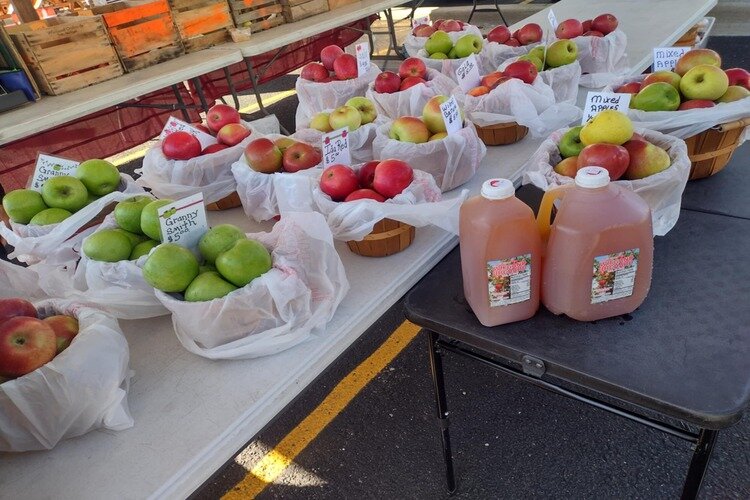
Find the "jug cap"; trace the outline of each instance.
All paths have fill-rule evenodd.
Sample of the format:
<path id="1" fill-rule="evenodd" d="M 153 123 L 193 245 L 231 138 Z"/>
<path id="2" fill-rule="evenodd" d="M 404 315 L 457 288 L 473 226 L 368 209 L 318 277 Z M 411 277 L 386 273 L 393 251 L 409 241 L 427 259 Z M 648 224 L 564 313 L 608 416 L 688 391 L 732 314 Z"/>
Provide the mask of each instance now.
<path id="1" fill-rule="evenodd" d="M 597 188 L 606 186 L 610 181 L 609 173 L 607 169 L 597 166 L 587 166 L 589 167 L 584 167 L 578 170 L 575 177 L 575 184 L 580 187 L 587 188 Z"/>
<path id="2" fill-rule="evenodd" d="M 512 182 L 510 180 L 501 178 L 496 178 L 494 179 L 489 179 L 482 184 L 481 195 L 485 198 L 492 200 L 499 200 L 509 198 L 515 194 L 515 189 Z"/>

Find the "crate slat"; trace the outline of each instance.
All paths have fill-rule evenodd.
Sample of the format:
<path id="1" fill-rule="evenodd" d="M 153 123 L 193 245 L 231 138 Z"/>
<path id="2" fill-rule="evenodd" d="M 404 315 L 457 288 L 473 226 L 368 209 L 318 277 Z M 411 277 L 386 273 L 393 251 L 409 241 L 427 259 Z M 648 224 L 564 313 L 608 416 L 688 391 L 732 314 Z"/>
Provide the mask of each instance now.
<path id="1" fill-rule="evenodd" d="M 328 0 L 311 0 L 307 1 L 301 0 L 282 0 L 283 4 L 285 8 L 284 13 L 287 22 L 294 22 L 315 15 L 329 11 Z"/>
<path id="2" fill-rule="evenodd" d="M 231 10 L 235 25 L 239 27 L 245 27 L 249 26 L 252 32 L 258 32 L 281 25 L 285 22 L 285 6 L 281 0 L 230 0 L 229 5 Z"/>
<path id="3" fill-rule="evenodd" d="M 178 48 L 179 42 L 174 26 L 170 18 L 159 17 L 161 18 L 154 19 L 140 23 L 125 30 L 118 29 L 110 30 L 111 35 L 120 55 L 124 59 L 133 57 L 143 54 L 152 50 L 159 49 L 166 46 L 175 46 L 171 48 Z"/>
<path id="4" fill-rule="evenodd" d="M 89 71 L 50 82 L 50 86 L 54 90 L 56 95 L 86 87 L 97 83 L 111 79 L 122 74 L 122 67 L 117 71 L 114 66 L 110 65 Z"/>
<path id="5" fill-rule="evenodd" d="M 193 52 L 205 49 L 215 45 L 223 43 L 230 39 L 228 30 L 223 29 L 212 33 L 205 34 L 201 36 L 184 40 L 183 41 L 185 48 L 187 52 Z"/>
<path id="6" fill-rule="evenodd" d="M 123 8 L 119 10 L 102 14 L 106 24 L 110 29 L 147 18 L 163 14 L 170 14 L 169 6 L 166 1 L 158 1 L 141 5 Z"/>
<path id="7" fill-rule="evenodd" d="M 107 45 L 95 46 L 90 46 L 83 48 L 76 48 L 76 44 L 64 44 L 49 48 L 39 57 L 39 62 L 43 66 L 48 77 L 54 78 L 85 70 L 92 67 L 92 61 L 101 61 L 101 63 L 118 64 L 117 57 L 111 52 L 111 47 Z"/>

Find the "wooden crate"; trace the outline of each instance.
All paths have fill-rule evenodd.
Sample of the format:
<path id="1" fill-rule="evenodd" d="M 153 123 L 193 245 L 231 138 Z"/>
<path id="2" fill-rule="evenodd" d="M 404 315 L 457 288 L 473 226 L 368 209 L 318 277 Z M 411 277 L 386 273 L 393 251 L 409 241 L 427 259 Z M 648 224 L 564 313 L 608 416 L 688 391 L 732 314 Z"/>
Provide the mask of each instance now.
<path id="1" fill-rule="evenodd" d="M 253 33 L 262 31 L 285 23 L 284 12 L 284 7 L 281 0 L 229 0 L 229 4 L 235 24 L 238 28 L 249 28 Z"/>
<path id="2" fill-rule="evenodd" d="M 50 95 L 59 95 L 123 75 L 123 69 L 116 52 L 111 44 L 101 15 L 88 17 L 62 17 L 45 19 L 7 28 L 8 32 L 42 91 Z"/>
<path id="3" fill-rule="evenodd" d="M 226 0 L 169 0 L 174 20 L 186 52 L 195 52 L 230 40 L 229 29 L 234 26 L 228 4 Z"/>
<path id="4" fill-rule="evenodd" d="M 282 0 L 284 7 L 284 16 L 288 24 L 315 15 L 329 11 L 328 0 Z"/>
<path id="5" fill-rule="evenodd" d="M 147 67 L 179 56 L 185 52 L 177 32 L 167 0 L 147 1 L 139 2 L 118 2 L 101 7 L 95 7 L 95 13 L 101 14 L 109 30 L 109 34 L 126 71 L 129 72 Z"/>
<path id="6" fill-rule="evenodd" d="M 350 4 L 356 3 L 360 0 L 328 0 L 329 11 L 330 10 L 334 10 Z"/>

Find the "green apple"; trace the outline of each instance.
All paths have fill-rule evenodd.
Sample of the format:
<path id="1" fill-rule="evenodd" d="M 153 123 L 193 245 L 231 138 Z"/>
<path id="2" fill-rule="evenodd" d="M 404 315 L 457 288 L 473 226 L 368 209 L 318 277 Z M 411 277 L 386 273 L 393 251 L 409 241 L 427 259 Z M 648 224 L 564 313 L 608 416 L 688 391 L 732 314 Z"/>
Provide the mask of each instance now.
<path id="1" fill-rule="evenodd" d="M 436 59 L 440 60 L 445 59 L 449 59 L 449 56 L 444 53 L 438 52 L 430 55 L 429 56 L 430 59 Z"/>
<path id="2" fill-rule="evenodd" d="M 219 255 L 233 246 L 235 242 L 242 239 L 246 239 L 246 235 L 236 226 L 229 224 L 220 224 L 209 229 L 200 239 L 198 245 L 199 250 L 205 261 L 210 264 L 214 263 Z"/>
<path id="3" fill-rule="evenodd" d="M 46 225 L 55 224 L 61 222 L 72 215 L 70 211 L 58 208 L 47 208 L 37 213 L 29 222 L 30 225 Z"/>
<path id="4" fill-rule="evenodd" d="M 49 179 L 43 184 L 41 192 L 44 203 L 51 208 L 61 208 L 72 212 L 76 212 L 88 204 L 88 191 L 82 182 L 77 178 L 70 176 L 57 176 Z"/>
<path id="5" fill-rule="evenodd" d="M 585 146 L 581 143 L 580 134 L 583 126 L 579 126 L 569 129 L 562 137 L 559 144 L 559 150 L 563 158 L 578 156 Z"/>
<path id="6" fill-rule="evenodd" d="M 140 243 L 150 239 L 146 236 L 141 234 L 131 232 L 121 228 L 113 229 L 125 235 L 129 240 L 131 244 L 131 249 Z"/>
<path id="7" fill-rule="evenodd" d="M 130 255 L 129 260 L 136 260 L 140 257 L 147 254 L 154 248 L 159 245 L 159 242 L 151 239 L 149 239 L 136 244 L 133 248 Z"/>
<path id="8" fill-rule="evenodd" d="M 2 206 L 11 221 L 22 224 L 28 224 L 35 215 L 48 208 L 39 192 L 28 189 L 19 189 L 10 192 L 5 195 L 2 200 Z"/>
<path id="9" fill-rule="evenodd" d="M 374 104 L 370 99 L 361 96 L 357 96 L 349 99 L 344 105 L 353 107 L 359 111 L 361 118 L 361 126 L 372 122 L 377 118 L 378 114 Z"/>
<path id="10" fill-rule="evenodd" d="M 458 58 L 455 47 L 453 47 L 447 54 L 447 58 L 450 59 L 456 59 Z"/>
<path id="11" fill-rule="evenodd" d="M 100 231 L 95 232 L 85 239 L 82 246 L 82 250 L 85 255 L 93 260 L 105 262 L 116 262 L 129 259 L 132 250 L 132 246 L 128 237 L 120 231 L 116 229 L 105 229 Z"/>
<path id="12" fill-rule="evenodd" d="M 272 263 L 271 255 L 263 245 L 255 240 L 242 239 L 235 242 L 233 246 L 218 256 L 215 262 L 216 267 L 221 276 L 236 286 L 245 286 L 254 279 L 271 269 Z"/>
<path id="13" fill-rule="evenodd" d="M 696 66 L 691 69 L 684 74 L 680 82 L 680 90 L 685 98 L 691 100 L 695 99 L 716 100 L 726 93 L 729 86 L 729 82 L 728 77 L 722 69 L 716 66 L 704 64 Z"/>
<path id="14" fill-rule="evenodd" d="M 325 133 L 333 131 L 329 121 L 329 113 L 321 112 L 313 116 L 311 120 L 309 125 L 311 129 L 317 130 Z"/>
<path id="15" fill-rule="evenodd" d="M 677 110 L 680 105 L 680 96 L 678 91 L 670 83 L 662 82 L 656 82 L 644 87 L 632 98 L 631 107 L 643 111 L 672 111 Z"/>
<path id="16" fill-rule="evenodd" d="M 750 96 L 750 90 L 744 87 L 737 85 L 733 85 L 728 87 L 727 91 L 719 98 L 715 102 L 731 102 L 746 98 Z"/>
<path id="17" fill-rule="evenodd" d="M 207 264 L 203 263 L 205 264 L 199 266 L 199 274 L 200 274 L 208 272 L 215 272 L 217 271 L 214 265 L 210 264 Z"/>
<path id="18" fill-rule="evenodd" d="M 430 35 L 425 43 L 424 48 L 426 52 L 430 55 L 437 53 L 447 54 L 453 46 L 453 42 L 448 34 L 441 29 Z"/>
<path id="19" fill-rule="evenodd" d="M 223 297 L 233 291 L 238 289 L 237 287 L 223 279 L 219 273 L 215 271 L 207 271 L 199 274 L 190 284 L 185 291 L 184 296 L 185 300 L 191 302 L 196 302 L 207 301 Z"/>
<path id="20" fill-rule="evenodd" d="M 171 243 L 166 243 L 158 246 L 150 253 L 143 267 L 143 276 L 146 281 L 155 288 L 168 293 L 184 291 L 199 273 L 199 264 L 192 252 L 184 247 Z"/>
<path id="21" fill-rule="evenodd" d="M 141 215 L 143 208 L 154 200 L 151 196 L 140 195 L 121 201 L 115 206 L 114 213 L 115 220 L 119 226 L 125 230 L 135 233 L 142 233 L 141 226 Z"/>
<path id="22" fill-rule="evenodd" d="M 103 196 L 115 191 L 119 185 L 120 181 L 120 174 L 117 168 L 111 163 L 105 160 L 97 159 L 93 159 L 85 161 L 78 165 L 74 176 L 79 179 L 90 193 L 97 196 Z"/>
<path id="23" fill-rule="evenodd" d="M 483 44 L 480 36 L 472 34 L 468 34 L 463 36 L 457 40 L 454 47 L 457 58 L 463 58 L 467 57 L 471 54 L 478 54 L 481 52 Z"/>
<path id="24" fill-rule="evenodd" d="M 140 222 L 141 231 L 152 239 L 159 241 L 161 241 L 161 233 L 157 210 L 161 207 L 173 202 L 175 200 L 167 199 L 158 199 L 150 202 L 143 207 L 141 211 Z"/>
<path id="25" fill-rule="evenodd" d="M 543 71 L 544 65 L 543 61 L 537 57 L 530 54 L 526 54 L 518 57 L 517 60 L 525 60 L 533 63 L 539 72 Z"/>
<path id="26" fill-rule="evenodd" d="M 545 46 L 541 45 L 539 45 L 531 49 L 528 53 L 528 55 L 535 57 L 536 57 L 541 60 L 544 61 L 545 53 Z"/>
<path id="27" fill-rule="evenodd" d="M 546 51 L 546 65 L 551 68 L 559 67 L 565 65 L 573 63 L 576 59 L 578 54 L 577 44 L 571 40 L 566 39 L 564 40 L 559 40 L 551 44 Z"/>

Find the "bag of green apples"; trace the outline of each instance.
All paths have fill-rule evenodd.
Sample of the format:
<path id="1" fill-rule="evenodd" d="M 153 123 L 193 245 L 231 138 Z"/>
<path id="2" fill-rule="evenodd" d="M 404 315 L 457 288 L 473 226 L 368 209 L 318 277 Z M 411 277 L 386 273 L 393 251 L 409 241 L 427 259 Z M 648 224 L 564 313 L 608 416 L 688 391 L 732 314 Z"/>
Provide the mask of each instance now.
<path id="1" fill-rule="evenodd" d="M 447 48 L 444 52 L 446 55 L 459 39 L 466 35 L 472 35 L 481 38 L 482 34 L 478 27 L 458 20 L 438 20 L 431 25 L 427 24 L 423 24 L 415 26 L 410 34 L 405 37 L 404 42 L 404 48 L 409 57 L 413 57 L 417 56 L 419 51 L 424 48 L 428 42 L 436 48 Z M 445 47 L 439 47 L 439 43 L 449 39 L 451 44 L 448 48 L 445 41 Z M 440 30 L 441 35 L 434 35 Z"/>
<path id="2" fill-rule="evenodd" d="M 33 304 L 23 301 L 26 307 L 30 308 L 29 317 L 18 316 L 2 323 L 6 334 L 24 335 L 38 344 L 37 356 L 22 365 L 5 363 L 0 355 L 0 452 L 17 452 L 51 449 L 62 440 L 78 436 L 100 428 L 117 431 L 133 427 L 133 421 L 128 408 L 127 395 L 130 376 L 128 344 L 116 320 L 98 309 L 86 307 L 68 300 L 48 299 Z"/>
<path id="3" fill-rule="evenodd" d="M 544 45 L 538 45 L 530 50 L 527 55 L 511 58 L 502 63 L 497 70 L 504 71 L 510 64 L 519 60 L 528 60 L 535 64 L 538 74 L 542 81 L 552 89 L 556 102 L 567 102 L 575 104 L 578 96 L 578 89 L 581 76 L 581 67 L 574 55 L 568 55 L 558 50 L 560 46 L 560 41 L 551 43 L 548 54 Z"/>
<path id="4" fill-rule="evenodd" d="M 243 233 L 239 228 L 226 224 L 213 227 L 201 237 L 198 247 L 204 267 L 200 267 L 194 252 L 174 244 L 162 244 L 149 255 L 143 267 L 144 278 L 156 288 L 156 297 L 171 312 L 174 329 L 181 344 L 192 353 L 211 359 L 246 359 L 274 354 L 298 345 L 324 330 L 349 288 L 343 265 L 335 248 L 330 230 L 322 214 L 311 213 L 286 213 L 269 233 Z"/>
<path id="5" fill-rule="evenodd" d="M 129 175 L 120 173 L 115 166 L 104 160 L 87 160 L 80 164 L 73 175 L 50 177 L 37 190 L 29 188 L 11 191 L 3 197 L 2 206 L 9 218 L 10 228 L 0 222 L 0 236 L 15 248 L 7 256 L 28 264 L 40 262 L 52 254 L 60 255 L 59 251 L 63 248 L 71 249 L 83 239 L 90 227 L 99 223 L 101 218 L 114 204 L 135 194 L 145 192 Z"/>
<path id="6" fill-rule="evenodd" d="M 407 59 L 401 63 L 398 73 L 390 73 L 388 77 L 389 81 L 381 81 L 388 72 L 381 73 L 380 77 L 368 87 L 366 97 L 374 102 L 379 116 L 395 119 L 401 116 L 418 116 L 429 99 L 437 95 L 448 95 L 456 85 L 454 80 L 446 76 L 436 69 L 427 68 L 422 59 L 414 57 Z"/>

